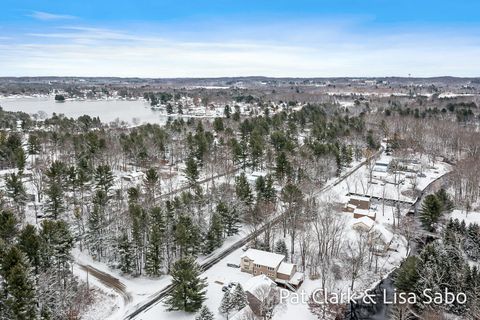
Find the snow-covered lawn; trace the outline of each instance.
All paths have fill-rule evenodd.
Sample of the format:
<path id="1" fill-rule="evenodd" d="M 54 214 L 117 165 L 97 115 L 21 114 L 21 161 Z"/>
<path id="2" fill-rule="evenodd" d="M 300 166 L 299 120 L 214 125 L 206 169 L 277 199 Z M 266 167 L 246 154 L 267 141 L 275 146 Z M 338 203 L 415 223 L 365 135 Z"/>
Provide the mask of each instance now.
<path id="1" fill-rule="evenodd" d="M 465 210 L 461 210 L 455 209 L 448 216 L 448 218 L 457 219 L 461 222 L 461 221 L 465 221 L 466 225 L 473 223 L 475 223 L 480 224 L 480 212 L 473 211 L 469 211 L 467 214 Z"/>
<path id="2" fill-rule="evenodd" d="M 236 282 L 243 284 L 250 279 L 252 275 L 240 271 L 240 269 L 228 267 L 226 263 L 239 264 L 240 262 L 240 257 L 243 253 L 242 249 L 238 249 L 223 259 L 217 264 L 202 274 L 202 277 L 206 277 L 208 285 L 205 304 L 215 315 L 215 319 L 222 319 L 222 317 L 218 311 L 223 294 L 222 290 L 223 284 L 227 284 L 230 282 Z M 180 320 L 191 320 L 195 318 L 195 314 L 182 312 L 168 312 L 162 302 L 160 302 L 145 312 L 139 315 L 134 319 L 143 320 L 173 319 Z"/>
<path id="3" fill-rule="evenodd" d="M 85 252 L 81 252 L 77 249 L 74 249 L 72 253 L 75 263 L 73 270 L 75 275 L 85 282 L 87 281 L 87 272 L 81 269 L 79 265 L 89 265 L 116 278 L 126 286 L 126 291 L 131 295 L 132 299 L 131 303 L 126 306 L 122 298 L 119 294 L 112 289 L 106 286 L 96 279 L 91 274 L 88 278 L 89 284 L 115 296 L 115 300 L 110 302 L 108 306 L 109 313 L 105 312 L 105 316 L 101 319 L 121 319 L 124 315 L 125 309 L 136 305 L 149 297 L 169 284 L 171 280 L 171 276 L 163 276 L 158 279 L 151 279 L 144 277 L 135 278 L 122 275 L 120 270 L 113 270 L 106 265 L 106 264 L 95 261 Z"/>

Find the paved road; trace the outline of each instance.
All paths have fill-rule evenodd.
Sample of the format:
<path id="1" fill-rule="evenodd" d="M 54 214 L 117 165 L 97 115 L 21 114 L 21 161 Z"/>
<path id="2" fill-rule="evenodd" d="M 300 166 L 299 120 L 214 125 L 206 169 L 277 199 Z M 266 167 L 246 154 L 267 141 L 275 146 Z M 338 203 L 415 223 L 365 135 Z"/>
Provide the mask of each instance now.
<path id="1" fill-rule="evenodd" d="M 114 277 L 109 274 L 99 270 L 95 268 L 90 265 L 80 265 L 80 268 L 85 271 L 91 276 L 99 280 L 101 283 L 115 291 L 123 297 L 125 305 L 129 304 L 132 300 L 131 294 L 127 292 L 126 287 L 119 279 Z"/>
<path id="2" fill-rule="evenodd" d="M 223 177 L 227 175 L 236 173 L 242 169 L 241 166 L 239 166 L 235 168 L 226 172 L 212 176 L 209 177 L 204 179 L 197 182 L 200 185 L 211 181 L 215 179 Z M 182 187 L 181 187 L 169 192 L 160 195 L 156 197 L 155 196 L 155 200 L 161 200 L 165 198 L 169 197 L 175 194 L 180 193 L 187 190 L 191 188 L 191 186 L 190 185 L 186 185 Z"/>
<path id="3" fill-rule="evenodd" d="M 228 248 L 214 255 L 206 261 L 201 264 L 200 268 L 204 271 L 208 270 L 224 258 L 250 241 L 256 236 L 260 235 L 269 225 L 274 225 L 280 222 L 282 218 L 282 213 L 272 219 L 270 222 L 244 238 L 238 241 Z M 170 284 L 157 293 L 134 311 L 125 317 L 125 320 L 131 320 L 160 302 L 173 290 L 174 286 Z M 327 185 L 319 190 L 319 193 L 327 191 L 334 187 L 340 183 L 363 166 L 367 161 L 365 160 L 347 173 L 338 178 L 334 183 Z M 369 160 L 378 156 L 384 150 L 383 147 L 377 152 L 371 156 Z"/>

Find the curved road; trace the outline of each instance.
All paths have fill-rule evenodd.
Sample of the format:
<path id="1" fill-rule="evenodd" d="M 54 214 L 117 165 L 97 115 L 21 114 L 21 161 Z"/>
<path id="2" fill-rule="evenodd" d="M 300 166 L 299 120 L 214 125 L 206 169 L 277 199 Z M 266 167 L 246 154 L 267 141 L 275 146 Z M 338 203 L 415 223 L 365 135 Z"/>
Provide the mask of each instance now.
<path id="1" fill-rule="evenodd" d="M 90 265 L 80 265 L 80 268 L 85 271 L 90 275 L 99 280 L 101 283 L 117 292 L 121 296 L 123 297 L 124 303 L 125 305 L 129 304 L 132 300 L 131 294 L 126 291 L 126 287 L 119 279 L 114 277 L 109 274 L 99 270 L 95 268 Z"/>

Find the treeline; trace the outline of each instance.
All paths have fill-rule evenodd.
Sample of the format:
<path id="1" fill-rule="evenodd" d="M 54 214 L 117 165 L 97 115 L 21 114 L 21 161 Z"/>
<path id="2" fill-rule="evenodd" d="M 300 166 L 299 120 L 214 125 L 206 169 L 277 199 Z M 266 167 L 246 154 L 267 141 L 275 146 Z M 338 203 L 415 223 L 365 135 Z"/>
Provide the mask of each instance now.
<path id="1" fill-rule="evenodd" d="M 400 292 L 413 293 L 417 296 L 417 304 L 409 307 L 414 309 L 407 310 L 398 306 L 393 310 L 394 316 L 399 316 L 403 313 L 404 317 L 413 311 L 417 314 L 430 315 L 437 314 L 441 311 L 458 315 L 464 316 L 468 319 L 475 319 L 480 317 L 480 271 L 477 266 L 471 266 L 465 255 L 472 255 L 471 246 L 472 237 L 478 242 L 478 226 L 468 227 L 469 231 L 476 234 L 466 236 L 464 232 L 468 228 L 464 229 L 458 221 L 450 221 L 444 231 L 441 239 L 427 245 L 418 256 L 411 256 L 403 263 L 396 275 L 395 286 Z M 465 294 L 466 302 L 461 299 L 456 299 L 451 303 L 442 302 L 429 304 L 427 295 L 434 296 L 436 292 L 444 296 L 446 291 L 455 294 Z M 431 290 L 430 292 L 424 290 Z"/>
<path id="2" fill-rule="evenodd" d="M 469 259 L 476 262 L 480 261 L 480 227 L 477 223 L 472 223 L 467 225 L 463 219 L 460 223 L 458 219 L 450 219 L 446 226 L 445 231 L 446 237 L 454 239 L 457 238 L 463 250 L 468 258 Z"/>
<path id="3" fill-rule="evenodd" d="M 74 239 L 66 222 L 62 221 L 43 220 L 38 227 L 26 224 L 22 228 L 20 223 L 12 212 L 2 208 L 0 212 L 0 319 L 32 319 L 76 319 L 88 304 L 90 294 L 84 284 L 78 283 L 77 279 L 73 276 L 71 266 L 72 260 L 70 252 L 74 245 Z"/>

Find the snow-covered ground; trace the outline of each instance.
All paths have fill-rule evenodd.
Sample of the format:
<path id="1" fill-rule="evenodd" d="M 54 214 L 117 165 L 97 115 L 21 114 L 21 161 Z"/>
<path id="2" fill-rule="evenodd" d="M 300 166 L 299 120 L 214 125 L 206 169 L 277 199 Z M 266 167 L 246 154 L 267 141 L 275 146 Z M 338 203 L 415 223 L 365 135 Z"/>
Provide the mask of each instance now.
<path id="1" fill-rule="evenodd" d="M 87 265 L 106 273 L 118 279 L 126 288 L 126 292 L 131 296 L 131 300 L 127 304 L 116 291 L 100 282 L 96 278 L 91 275 L 88 278 L 90 285 L 97 288 L 106 293 L 111 297 L 116 297 L 113 299 L 111 298 L 105 308 L 98 308 L 97 304 L 104 305 L 104 299 L 95 302 L 94 308 L 100 310 L 97 319 L 110 319 L 112 320 L 121 319 L 127 314 L 149 299 L 157 292 L 168 286 L 171 282 L 171 277 L 167 275 L 162 276 L 157 279 L 152 279 L 144 276 L 138 277 L 132 277 L 123 275 L 120 270 L 110 268 L 106 264 L 93 260 L 86 252 L 82 252 L 77 249 L 73 249 L 73 255 L 75 263 L 73 270 L 75 275 L 85 282 L 87 281 L 87 272 L 80 267 L 82 265 Z M 239 256 L 242 251 L 237 250 L 217 265 L 227 268 L 227 272 L 221 272 L 216 275 L 215 279 L 222 282 L 237 281 L 231 280 L 225 274 L 235 269 L 226 267 L 226 263 L 239 264 Z M 239 234 L 226 239 L 221 247 L 215 250 L 212 254 L 205 256 L 199 256 L 196 261 L 200 263 L 213 256 L 217 253 L 229 247 L 234 243 L 246 236 L 246 231 L 242 230 Z"/>
<path id="2" fill-rule="evenodd" d="M 223 294 L 222 290 L 223 284 L 227 284 L 230 282 L 237 282 L 242 284 L 252 277 L 251 275 L 240 271 L 240 269 L 228 267 L 226 263 L 239 264 L 240 260 L 240 257 L 243 253 L 242 249 L 238 249 L 210 269 L 203 273 L 201 277 L 206 277 L 208 284 L 205 304 L 215 315 L 216 320 L 222 318 L 218 311 Z M 162 302 L 161 302 L 139 315 L 134 319 L 143 320 L 174 319 L 177 320 L 192 320 L 195 318 L 195 314 L 182 312 L 167 312 L 165 307 Z"/>
<path id="3" fill-rule="evenodd" d="M 466 225 L 470 224 L 475 223 L 480 225 L 480 212 L 473 211 L 469 211 L 468 213 L 464 210 L 454 209 L 448 216 L 448 218 L 457 219 L 461 222 L 461 221 L 465 221 Z"/>

